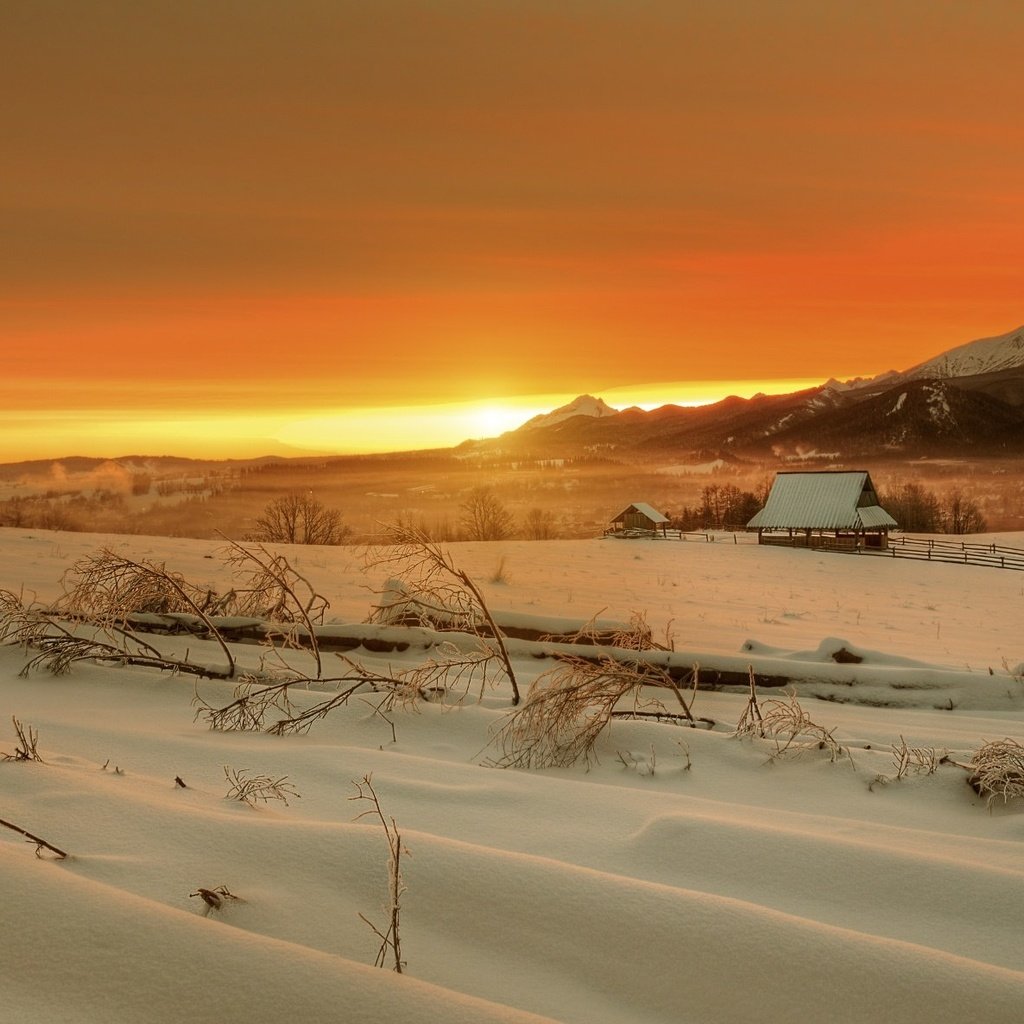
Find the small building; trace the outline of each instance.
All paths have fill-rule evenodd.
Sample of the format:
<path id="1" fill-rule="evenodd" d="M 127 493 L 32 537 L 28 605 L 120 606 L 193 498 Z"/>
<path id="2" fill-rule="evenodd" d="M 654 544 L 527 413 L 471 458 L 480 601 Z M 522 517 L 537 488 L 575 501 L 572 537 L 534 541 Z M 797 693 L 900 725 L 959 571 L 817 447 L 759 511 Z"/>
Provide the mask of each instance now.
<path id="1" fill-rule="evenodd" d="M 611 525 L 606 533 L 618 536 L 633 536 L 666 535 L 669 518 L 656 510 L 648 504 L 641 502 L 637 502 L 630 505 L 611 521 Z"/>
<path id="2" fill-rule="evenodd" d="M 888 546 L 888 531 L 897 525 L 896 520 L 880 506 L 877 493 L 867 471 L 818 471 L 814 472 L 781 472 L 777 474 L 765 505 L 747 524 L 747 530 L 757 530 L 759 543 L 838 550 L 885 550 Z"/>

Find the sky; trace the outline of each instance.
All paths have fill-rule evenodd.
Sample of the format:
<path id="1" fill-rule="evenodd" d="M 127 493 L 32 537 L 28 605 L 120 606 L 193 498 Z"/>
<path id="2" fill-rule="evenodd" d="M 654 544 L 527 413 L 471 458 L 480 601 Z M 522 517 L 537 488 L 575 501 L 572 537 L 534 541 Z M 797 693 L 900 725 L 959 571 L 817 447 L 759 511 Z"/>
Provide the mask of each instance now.
<path id="1" fill-rule="evenodd" d="M 961 3 L 942 0 L 670 0 L 363 0 L 146 0 L 8 0 L 0 8 L 1 133 L 0 264 L 0 459 L 147 453 L 228 455 L 421 448 L 499 432 L 585 392 L 619 405 L 695 401 L 906 368 L 953 346 L 1024 323 L 1024 87 L 1019 72 L 1024 6 L 1013 0 Z"/>

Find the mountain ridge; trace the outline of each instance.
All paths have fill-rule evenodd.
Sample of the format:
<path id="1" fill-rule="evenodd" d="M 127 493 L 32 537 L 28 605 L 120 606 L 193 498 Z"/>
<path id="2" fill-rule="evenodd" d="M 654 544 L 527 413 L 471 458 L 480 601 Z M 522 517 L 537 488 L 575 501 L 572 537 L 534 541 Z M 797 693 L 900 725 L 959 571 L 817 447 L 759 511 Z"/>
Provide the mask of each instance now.
<path id="1" fill-rule="evenodd" d="M 545 451 L 549 456 L 560 449 L 590 452 L 613 451 L 641 456 L 661 451 L 686 452 L 703 461 L 709 457 L 731 460 L 766 459 L 827 462 L 881 455 L 922 458 L 950 455 L 999 456 L 1024 452 L 1024 326 L 1004 334 L 965 343 L 901 372 L 890 370 L 871 378 L 843 382 L 831 379 L 814 388 L 783 395 L 756 395 L 748 400 L 734 396 L 701 407 L 662 406 L 649 412 L 634 408 L 619 411 L 588 394 L 481 445 L 485 447 Z"/>

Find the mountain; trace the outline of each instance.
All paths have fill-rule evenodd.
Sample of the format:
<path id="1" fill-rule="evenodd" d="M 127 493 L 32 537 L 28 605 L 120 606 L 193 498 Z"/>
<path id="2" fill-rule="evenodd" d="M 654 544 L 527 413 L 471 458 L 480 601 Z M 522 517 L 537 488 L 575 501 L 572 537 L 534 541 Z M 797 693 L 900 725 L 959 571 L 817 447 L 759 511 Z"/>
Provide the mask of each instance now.
<path id="1" fill-rule="evenodd" d="M 594 419 L 618 414 L 618 410 L 607 405 L 602 399 L 587 395 L 581 395 L 569 403 L 549 413 L 537 415 L 525 423 L 520 429 L 527 430 L 553 426 L 577 416 L 584 416 Z"/>
<path id="2" fill-rule="evenodd" d="M 907 459 L 959 456 L 978 458 L 1024 454 L 1024 327 L 1003 335 L 961 345 L 902 372 L 890 371 L 868 380 L 829 381 L 818 387 L 786 395 L 758 395 L 750 399 L 732 397 L 710 405 L 693 408 L 668 405 L 648 412 L 635 408 L 618 411 L 587 394 L 550 413 L 535 417 L 519 428 L 481 445 L 485 448 L 544 458 L 602 454 L 633 460 L 668 457 L 675 460 L 780 461 L 824 464 L 883 457 Z"/>
<path id="3" fill-rule="evenodd" d="M 1024 368 L 1024 325 L 1007 334 L 976 340 L 949 350 L 910 369 L 899 375 L 903 380 L 928 378 L 946 378 L 967 377 L 1008 370 L 1018 370 Z"/>

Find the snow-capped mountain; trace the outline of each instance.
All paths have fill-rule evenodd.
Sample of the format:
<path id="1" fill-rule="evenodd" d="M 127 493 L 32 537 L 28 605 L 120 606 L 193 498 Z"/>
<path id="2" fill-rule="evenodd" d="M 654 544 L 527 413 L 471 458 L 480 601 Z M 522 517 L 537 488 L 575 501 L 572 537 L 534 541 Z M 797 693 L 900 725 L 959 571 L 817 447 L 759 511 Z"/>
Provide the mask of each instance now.
<path id="1" fill-rule="evenodd" d="M 581 395 L 568 404 L 558 408 L 549 413 L 538 415 L 526 422 L 520 429 L 530 429 L 553 426 L 579 416 L 583 416 L 595 419 L 615 415 L 620 411 L 609 406 L 600 398 L 596 398 L 590 395 Z"/>
<path id="2" fill-rule="evenodd" d="M 899 375 L 902 380 L 929 378 L 947 378 L 972 376 L 1024 367 L 1024 325 L 1003 335 L 975 340 L 949 350 L 909 369 Z"/>

